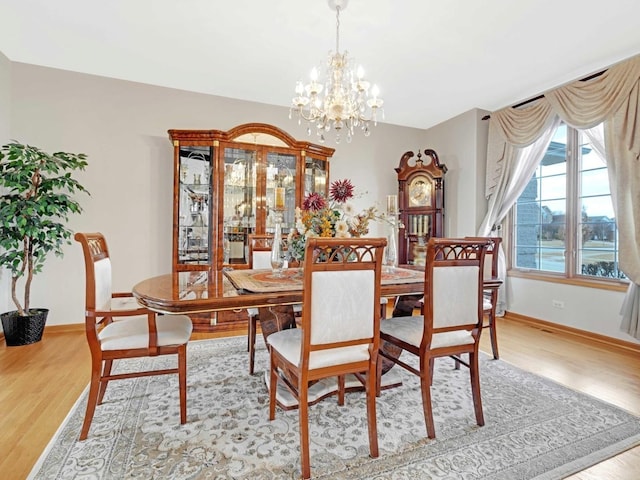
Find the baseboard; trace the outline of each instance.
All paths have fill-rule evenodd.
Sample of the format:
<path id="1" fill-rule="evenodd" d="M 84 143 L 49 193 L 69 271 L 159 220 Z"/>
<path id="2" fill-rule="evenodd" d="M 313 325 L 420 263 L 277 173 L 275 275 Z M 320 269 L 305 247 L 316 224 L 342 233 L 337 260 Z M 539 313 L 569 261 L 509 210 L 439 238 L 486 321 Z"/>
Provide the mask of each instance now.
<path id="1" fill-rule="evenodd" d="M 75 324 L 67 324 L 59 325 L 45 326 L 45 333 L 49 332 L 50 333 L 68 333 L 81 332 L 85 332 L 85 323 L 77 323 Z"/>
<path id="2" fill-rule="evenodd" d="M 504 319 L 517 321 L 556 332 L 576 336 L 609 346 L 640 354 L 640 344 L 619 339 L 555 323 L 546 321 L 507 311 Z"/>
<path id="3" fill-rule="evenodd" d="M 640 354 L 640 344 L 598 334 L 591 332 L 530 317 L 516 313 L 507 311 L 505 314 L 505 319 L 512 320 L 532 325 L 539 328 L 543 328 L 557 332 L 580 337 L 586 339 L 612 347 L 618 348 Z M 45 326 L 45 333 L 65 333 L 84 332 L 84 324 L 70 324 Z M 0 340 L 4 341 L 4 334 L 0 331 Z"/>

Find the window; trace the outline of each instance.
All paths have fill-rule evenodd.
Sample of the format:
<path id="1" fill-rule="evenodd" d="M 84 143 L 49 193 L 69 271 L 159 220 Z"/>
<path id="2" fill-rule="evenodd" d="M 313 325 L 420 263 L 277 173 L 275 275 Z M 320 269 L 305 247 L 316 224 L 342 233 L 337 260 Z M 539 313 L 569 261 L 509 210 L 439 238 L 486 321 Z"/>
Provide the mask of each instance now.
<path id="1" fill-rule="evenodd" d="M 544 156 L 513 209 L 512 225 L 513 231 L 512 268 L 571 278 L 625 279 L 624 274 L 618 269 L 618 237 L 608 179 L 606 163 L 596 152 L 583 133 L 563 123 L 557 129 Z"/>

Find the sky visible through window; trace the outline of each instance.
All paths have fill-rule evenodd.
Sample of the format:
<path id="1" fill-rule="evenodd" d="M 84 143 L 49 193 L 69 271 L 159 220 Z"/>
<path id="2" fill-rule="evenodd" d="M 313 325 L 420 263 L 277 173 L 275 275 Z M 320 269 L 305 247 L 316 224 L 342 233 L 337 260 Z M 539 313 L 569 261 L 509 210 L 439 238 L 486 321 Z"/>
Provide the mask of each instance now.
<path id="1" fill-rule="evenodd" d="M 592 147 L 584 134 L 581 138 L 581 145 L 583 149 L 581 171 L 580 194 L 582 201 L 582 205 L 588 217 L 596 217 L 605 216 L 614 220 L 614 213 L 609 192 L 609 181 L 605 162 L 599 156 Z M 545 175 L 559 175 L 546 179 L 541 196 L 543 203 L 554 213 L 564 214 L 564 201 L 555 202 L 551 199 L 566 199 L 566 163 L 561 162 L 545 167 Z M 563 145 L 566 151 L 567 137 L 567 126 L 563 125 L 555 131 L 552 141 Z M 555 208 L 561 206 L 560 212 Z"/>

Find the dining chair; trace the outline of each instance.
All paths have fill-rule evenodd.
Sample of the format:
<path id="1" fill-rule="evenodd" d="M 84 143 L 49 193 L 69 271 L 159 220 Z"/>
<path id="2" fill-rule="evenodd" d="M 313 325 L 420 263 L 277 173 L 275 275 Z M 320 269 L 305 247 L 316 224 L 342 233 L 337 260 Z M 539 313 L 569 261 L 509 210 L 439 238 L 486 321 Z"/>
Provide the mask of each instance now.
<path id="1" fill-rule="evenodd" d="M 496 322 L 496 310 L 498 299 L 498 286 L 491 288 L 485 288 L 483 295 L 483 309 L 485 317 L 483 324 L 483 328 L 488 328 L 490 333 L 493 358 L 497 360 L 499 357 Z M 485 241 L 489 242 L 485 255 L 483 280 L 500 279 L 499 270 L 499 251 L 502 240 L 502 237 L 465 237 L 465 239 L 472 240 Z"/>
<path id="2" fill-rule="evenodd" d="M 365 386 L 370 455 L 375 459 L 378 455 L 376 416 L 376 368 L 379 343 L 381 268 L 386 238 L 349 238 L 315 237 L 307 240 L 305 251 L 303 301 L 301 328 L 283 330 L 272 334 L 267 339 L 270 349 L 270 381 L 269 420 L 275 420 L 277 383 L 282 382 L 297 400 L 299 412 L 300 444 L 302 477 L 306 479 L 310 477 L 308 388 L 310 383 L 324 378 L 337 377 L 338 393 L 338 405 L 344 405 L 345 393 L 345 375 L 352 374 Z"/>
<path id="3" fill-rule="evenodd" d="M 483 328 L 489 328 L 493 357 L 495 360 L 499 359 L 496 319 L 496 310 L 498 298 L 498 292 L 499 284 L 490 288 L 484 288 L 483 301 L 483 308 L 485 319 L 483 323 Z M 485 254 L 484 267 L 484 273 L 483 277 L 485 281 L 497 279 L 501 281 L 499 273 L 499 250 L 502 239 L 501 237 L 478 237 L 466 236 L 465 239 L 470 240 L 487 241 L 489 244 Z M 422 314 L 424 311 L 424 297 L 419 300 L 419 307 Z M 456 368 L 459 368 L 459 363 L 456 362 Z"/>
<path id="4" fill-rule="evenodd" d="M 433 418 L 431 394 L 434 360 L 439 357 L 452 357 L 469 368 L 472 393 L 477 426 L 484 425 L 478 366 L 479 343 L 483 322 L 483 281 L 484 257 L 489 241 L 432 237 L 428 242 L 426 256 L 424 300 L 424 315 L 391 318 L 381 322 L 380 331 L 381 342 L 387 342 L 400 349 L 418 357 L 418 367 L 413 366 L 381 349 L 379 358 L 378 377 L 381 372 L 382 356 L 419 377 L 421 389 L 425 421 L 428 438 L 435 438 L 435 427 Z M 461 359 L 462 354 L 469 354 L 468 361 Z"/>
<path id="5" fill-rule="evenodd" d="M 87 438 L 96 407 L 102 403 L 108 383 L 113 380 L 155 375 L 178 374 L 180 410 L 180 424 L 186 423 L 186 359 L 187 343 L 192 333 L 192 322 L 187 315 L 167 315 L 157 316 L 155 312 L 140 306 L 131 292 L 112 292 L 112 268 L 110 255 L 105 237 L 100 233 L 76 233 L 74 237 L 82 245 L 85 267 L 85 329 L 91 356 L 91 377 L 86 412 L 79 439 L 83 441 Z M 113 361 L 121 359 L 177 354 L 177 367 L 157 370 L 112 374 Z"/>
<path id="6" fill-rule="evenodd" d="M 249 269 L 270 269 L 271 265 L 270 261 L 273 238 L 273 234 L 250 234 L 248 237 L 249 251 Z M 255 361 L 255 347 L 257 331 L 257 326 L 259 319 L 259 310 L 256 308 L 247 308 L 248 318 L 248 341 L 249 363 L 249 374 L 253 376 Z M 301 305 L 296 303 L 293 307 L 294 315 L 299 315 L 301 311 Z M 287 268 L 286 260 L 283 268 Z M 286 236 L 283 236 L 283 241 L 286 241 Z"/>

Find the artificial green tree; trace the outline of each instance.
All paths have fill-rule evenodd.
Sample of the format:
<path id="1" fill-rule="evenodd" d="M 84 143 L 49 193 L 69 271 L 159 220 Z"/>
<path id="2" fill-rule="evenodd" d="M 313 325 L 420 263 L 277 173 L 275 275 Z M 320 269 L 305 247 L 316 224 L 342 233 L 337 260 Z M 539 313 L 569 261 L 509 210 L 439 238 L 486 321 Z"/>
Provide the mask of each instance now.
<path id="1" fill-rule="evenodd" d="M 19 316 L 29 316 L 31 287 L 33 276 L 41 271 L 48 254 L 63 255 L 63 246 L 70 243 L 72 233 L 65 225 L 70 214 L 81 212 L 81 207 L 73 195 L 80 192 L 89 193 L 72 175 L 72 171 L 83 170 L 87 166 L 86 155 L 61 152 L 50 154 L 36 147 L 22 144 L 13 141 L 0 148 L 0 266 L 8 269 L 11 273 L 11 295 Z M 22 302 L 18 295 L 18 283 L 23 276 L 25 281 Z"/>

